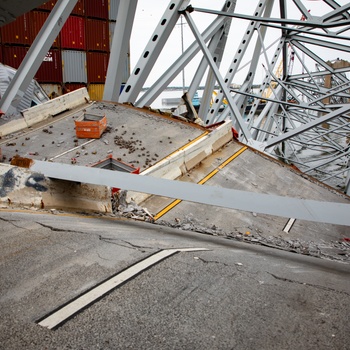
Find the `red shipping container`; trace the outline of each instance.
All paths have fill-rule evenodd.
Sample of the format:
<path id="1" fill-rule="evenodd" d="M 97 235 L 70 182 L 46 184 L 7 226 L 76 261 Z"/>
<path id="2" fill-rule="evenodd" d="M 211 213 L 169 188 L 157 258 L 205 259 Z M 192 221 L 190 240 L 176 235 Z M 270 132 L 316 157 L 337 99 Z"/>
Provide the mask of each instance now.
<path id="1" fill-rule="evenodd" d="M 32 38 L 30 34 L 29 18 L 29 14 L 24 14 L 16 19 L 16 20 L 2 27 L 1 28 L 2 43 L 30 45 L 32 42 Z"/>
<path id="2" fill-rule="evenodd" d="M 92 19 L 87 18 L 86 21 L 86 44 L 87 50 L 91 50 L 109 52 L 109 28 L 108 21 Z"/>
<path id="3" fill-rule="evenodd" d="M 29 49 L 25 47 L 21 46 L 3 46 L 3 63 L 7 65 L 16 69 L 18 69 L 26 54 Z"/>
<path id="4" fill-rule="evenodd" d="M 72 11 L 71 15 L 72 14 L 74 14 L 78 15 L 83 16 L 85 11 L 84 10 L 84 0 L 78 0 L 76 5 Z M 57 2 L 57 0 L 51 0 L 36 8 L 38 9 L 47 11 L 51 11 L 53 9 Z M 93 1 L 95 0 L 91 0 L 89 1 Z"/>
<path id="5" fill-rule="evenodd" d="M 38 7 L 36 8 L 43 10 L 51 11 L 54 7 L 57 2 L 57 0 L 51 0 Z"/>
<path id="6" fill-rule="evenodd" d="M 31 36 L 34 40 L 45 22 L 49 16 L 49 12 L 36 11 L 32 11 L 29 13 L 30 23 Z M 51 46 L 56 48 L 59 47 L 59 35 L 54 41 Z"/>
<path id="7" fill-rule="evenodd" d="M 64 94 L 67 93 L 74 91 L 81 88 L 86 87 L 86 84 L 80 83 L 64 83 L 63 86 L 63 92 Z"/>
<path id="8" fill-rule="evenodd" d="M 96 83 L 105 82 L 107 71 L 109 58 L 109 54 L 107 53 L 93 52 L 88 52 L 87 55 L 87 70 L 88 82 L 91 83 Z"/>
<path id="9" fill-rule="evenodd" d="M 53 49 L 48 52 L 35 76 L 38 81 L 44 83 L 58 83 L 62 82 L 62 66 L 61 53 L 58 49 Z"/>
<path id="10" fill-rule="evenodd" d="M 72 14 L 78 15 L 80 16 L 84 16 L 85 12 L 84 0 L 78 0 L 77 3 L 71 13 Z"/>
<path id="11" fill-rule="evenodd" d="M 108 0 L 85 0 L 85 12 L 86 16 L 91 17 L 104 19 L 108 20 Z"/>
<path id="12" fill-rule="evenodd" d="M 84 50 L 86 49 L 85 34 L 85 27 L 84 18 L 75 16 L 70 16 L 67 20 L 60 33 L 61 39 L 61 47 L 64 49 L 79 49 Z"/>

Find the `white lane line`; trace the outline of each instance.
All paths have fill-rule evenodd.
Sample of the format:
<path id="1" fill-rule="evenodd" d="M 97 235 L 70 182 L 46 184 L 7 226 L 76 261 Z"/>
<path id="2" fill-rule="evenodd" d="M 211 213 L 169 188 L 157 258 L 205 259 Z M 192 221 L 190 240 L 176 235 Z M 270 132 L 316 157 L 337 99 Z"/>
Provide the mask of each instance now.
<path id="1" fill-rule="evenodd" d="M 100 298 L 110 291 L 153 265 L 168 257 L 178 252 L 203 251 L 209 250 L 204 248 L 186 248 L 182 249 L 175 249 L 163 250 L 139 262 L 125 270 L 79 297 L 42 320 L 38 324 L 43 327 L 47 327 L 49 329 L 53 329 L 78 312 L 82 309 L 92 304 L 96 300 Z"/>
<path id="2" fill-rule="evenodd" d="M 78 149 L 82 148 L 82 147 L 87 145 L 91 143 L 96 141 L 96 139 L 91 139 L 93 140 L 90 140 L 78 146 L 68 150 L 49 159 L 49 161 L 51 161 L 62 156 L 71 152 Z"/>
<path id="3" fill-rule="evenodd" d="M 290 218 L 283 230 L 284 232 L 289 233 L 289 232 L 291 229 L 296 220 L 295 218 Z"/>

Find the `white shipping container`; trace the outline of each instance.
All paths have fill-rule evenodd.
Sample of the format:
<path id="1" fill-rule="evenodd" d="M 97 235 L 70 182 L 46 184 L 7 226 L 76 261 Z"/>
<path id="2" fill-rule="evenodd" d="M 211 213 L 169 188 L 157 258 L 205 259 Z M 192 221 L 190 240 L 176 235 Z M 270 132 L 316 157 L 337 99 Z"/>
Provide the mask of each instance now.
<path id="1" fill-rule="evenodd" d="M 87 83 L 87 78 L 86 57 L 86 52 L 82 51 L 70 50 L 62 50 L 62 57 L 63 83 Z"/>
<path id="2" fill-rule="evenodd" d="M 61 84 L 55 83 L 57 84 L 40 83 L 41 86 L 46 93 L 51 99 L 62 95 L 62 88 Z"/>
<path id="3" fill-rule="evenodd" d="M 125 68 L 123 73 L 122 82 L 125 83 L 128 79 L 130 75 L 130 53 L 130 47 L 129 49 L 129 54 L 127 58 L 126 59 Z M 115 32 L 116 22 L 109 22 L 109 26 L 110 44 L 110 48 L 112 51 L 112 43 L 114 32 Z"/>
<path id="4" fill-rule="evenodd" d="M 109 20 L 116 21 L 117 16 L 118 12 L 118 8 L 119 6 L 120 0 L 109 0 Z"/>

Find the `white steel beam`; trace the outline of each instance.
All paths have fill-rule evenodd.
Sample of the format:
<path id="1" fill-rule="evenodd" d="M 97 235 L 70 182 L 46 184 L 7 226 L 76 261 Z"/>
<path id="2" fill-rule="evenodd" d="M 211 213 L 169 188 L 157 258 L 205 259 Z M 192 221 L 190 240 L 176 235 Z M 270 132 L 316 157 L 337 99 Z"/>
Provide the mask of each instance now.
<path id="1" fill-rule="evenodd" d="M 172 0 L 169 4 L 146 47 L 142 55 L 136 65 L 131 76 L 130 77 L 127 82 L 124 89 L 119 97 L 119 102 L 126 102 L 135 103 L 136 100 L 147 78 L 164 46 L 179 18 L 180 12 L 186 8 L 190 0 Z"/>
<path id="2" fill-rule="evenodd" d="M 264 41 L 266 34 L 267 28 L 263 26 L 262 28 L 257 29 L 258 33 L 258 39 L 255 46 L 250 65 L 248 72 L 245 79 L 244 83 L 239 91 L 245 92 L 249 92 L 252 88 L 254 79 L 258 64 L 261 50 L 263 49 L 263 53 L 265 54 Z M 241 94 L 237 93 L 234 98 L 235 103 L 239 108 L 241 115 L 244 115 L 247 102 L 248 98 Z M 270 17 L 274 1 L 270 1 L 267 2 L 265 10 L 262 17 Z M 273 57 L 271 64 L 275 64 L 277 60 L 277 57 Z M 239 136 L 240 140 L 243 136 L 240 131 Z"/>
<path id="3" fill-rule="evenodd" d="M 293 137 L 302 133 L 315 127 L 331 120 L 338 117 L 345 115 L 350 112 L 350 104 L 347 104 L 342 107 L 337 109 L 338 110 L 333 111 L 322 117 L 317 118 L 312 121 L 301 126 L 297 128 L 273 138 L 269 139 L 266 143 L 266 148 L 268 148 Z"/>
<path id="4" fill-rule="evenodd" d="M 259 25 L 260 24 L 256 20 L 249 23 L 241 40 L 239 45 L 226 74 L 224 79 L 227 86 L 231 84 L 233 79 L 234 78 L 243 59 L 245 53 L 254 34 L 254 32 Z M 207 117 L 207 123 L 211 124 L 211 123 L 215 122 L 220 108 L 224 97 L 222 93 L 220 92 L 211 107 Z M 261 0 L 258 4 L 255 10 L 258 19 L 262 15 L 266 7 L 266 5 L 269 0 Z M 228 110 L 226 114 L 228 114 Z"/>
<path id="5" fill-rule="evenodd" d="M 252 138 L 251 134 L 246 125 L 245 122 L 241 116 L 237 107 L 234 102 L 232 97 L 230 93 L 230 89 L 227 86 L 219 71 L 213 58 L 209 51 L 193 20 L 188 11 L 185 11 L 184 14 L 187 21 L 190 27 L 200 46 L 202 51 L 208 62 L 210 67 L 212 70 L 225 96 L 228 102 L 228 105 L 231 111 L 233 116 L 236 120 L 239 126 L 243 136 L 247 142 Z"/>
<path id="6" fill-rule="evenodd" d="M 141 107 L 146 105 L 150 105 L 160 94 L 169 84 L 172 81 L 200 50 L 200 47 L 196 40 L 185 51 L 164 73 L 143 95 L 136 103 L 136 105 Z M 212 38 L 222 26 L 226 19 L 222 17 L 217 17 L 207 28 L 202 35 L 205 42 Z"/>
<path id="7" fill-rule="evenodd" d="M 218 68 L 220 68 L 221 63 L 225 49 L 232 19 L 228 17 L 225 21 L 221 29 L 215 34 L 210 43 L 208 47 L 210 52 L 211 52 Z M 199 115 L 202 119 L 205 119 L 210 106 L 210 104 L 215 84 L 215 77 L 212 71 L 209 69 L 205 85 L 205 89 L 202 97 L 200 106 Z M 201 82 L 208 67 L 208 64 L 205 58 L 203 57 L 191 83 L 188 92 L 191 99 L 197 90 Z M 232 1 L 226 1 L 223 7 L 222 11 L 230 13 L 234 12 L 236 3 Z"/>
<path id="8" fill-rule="evenodd" d="M 42 63 L 45 56 L 49 50 L 54 40 L 58 35 L 78 0 L 62 0 L 57 2 L 54 8 L 51 12 L 48 18 L 41 29 L 22 62 L 9 86 L 0 101 L 0 110 L 9 114 L 16 112 L 16 108 L 28 87 L 31 81 Z"/>
<path id="9" fill-rule="evenodd" d="M 31 166 L 31 170 L 41 173 L 47 177 L 71 181 L 122 188 L 128 190 L 158 195 L 193 202 L 264 214 L 311 221 L 350 226 L 350 204 L 331 202 L 325 202 L 258 193 L 244 191 L 196 184 L 170 180 L 148 176 L 137 176 L 127 173 L 88 167 L 39 161 L 35 161 L 35 163 Z"/>
<path id="10" fill-rule="evenodd" d="M 118 14 L 116 20 L 116 26 L 113 38 L 108 67 L 103 97 L 104 100 L 109 101 L 117 102 L 119 97 L 123 77 L 125 69 L 125 63 L 128 58 L 129 43 L 138 0 L 131 0 L 127 1 L 119 1 Z"/>

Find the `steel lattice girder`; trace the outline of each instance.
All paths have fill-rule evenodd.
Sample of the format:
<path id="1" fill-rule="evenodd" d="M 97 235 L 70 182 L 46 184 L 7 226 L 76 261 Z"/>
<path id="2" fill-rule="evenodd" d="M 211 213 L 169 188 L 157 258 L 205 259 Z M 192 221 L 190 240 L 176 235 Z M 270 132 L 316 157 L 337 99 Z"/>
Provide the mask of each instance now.
<path id="1" fill-rule="evenodd" d="M 196 40 L 164 73 L 152 87 L 136 102 L 138 106 L 149 105 L 194 58 L 197 52 L 201 50 L 203 57 L 190 88 L 193 95 L 201 75 L 205 73 L 205 62 L 210 68 L 207 79 L 208 85 L 204 95 L 207 101 L 215 79 L 220 89 L 213 104 L 208 108 L 208 101 L 202 105 L 200 115 L 205 123 L 209 124 L 229 118 L 239 133 L 241 141 L 261 150 L 265 149 L 271 154 L 287 162 L 296 164 L 303 170 L 313 174 L 322 180 L 333 178 L 331 185 L 340 188 L 349 188 L 346 177 L 349 167 L 348 156 L 349 109 L 350 94 L 348 74 L 350 70 L 348 66 L 334 66 L 331 61 L 338 57 L 349 57 L 350 4 L 343 1 L 343 5 L 331 0 L 318 1 L 317 10 L 322 8 L 321 15 L 317 15 L 308 10 L 309 2 L 300 0 L 261 0 L 255 2 L 255 9 L 250 13 L 241 13 L 225 10 L 226 0 L 221 10 L 190 7 L 190 1 L 175 1 L 177 10 L 167 17 L 171 25 L 162 27 L 158 26 L 144 52 L 150 52 L 147 62 L 141 57 L 134 72 L 127 83 L 131 91 L 122 93 L 119 101 L 135 103 L 150 70 L 156 63 L 156 57 L 162 48 L 151 42 L 156 34 L 162 39 L 162 44 L 167 40 L 179 16 L 183 13 Z M 224 25 L 224 19 L 229 19 L 234 29 L 236 20 L 246 21 L 246 28 L 241 37 L 234 37 L 235 42 L 223 41 L 213 39 Z M 226 55 L 233 43 L 237 47 L 224 77 L 214 59 L 216 50 L 215 45 Z M 211 14 L 216 17 L 200 35 L 191 12 Z M 302 149 L 309 149 L 320 164 L 329 164 L 329 168 L 320 166 L 310 166 L 310 157 L 303 154 Z M 257 71 L 263 67 L 264 73 L 259 85 Z M 224 96 L 228 102 L 228 107 L 220 111 Z M 246 110 L 252 97 L 254 102 L 247 117 Z M 264 94 L 268 86 L 272 92 L 267 99 Z M 334 167 L 332 163 L 338 163 L 341 158 L 342 168 Z M 230 90 L 233 83 L 241 87 L 237 90 Z M 280 61 L 281 73 L 274 72 Z M 279 38 L 272 44 L 268 44 L 272 37 Z M 245 70 L 245 78 L 241 78 L 240 70 Z M 257 83 L 260 88 L 253 92 Z M 262 105 L 262 112 L 258 109 Z"/>
<path id="2" fill-rule="evenodd" d="M 0 110 L 9 114 L 16 113 L 16 107 L 19 103 L 20 100 L 24 95 L 29 85 L 40 66 L 45 56 L 49 50 L 54 40 L 57 36 L 64 25 L 66 21 L 77 2 L 77 0 L 63 0 L 57 3 L 42 27 L 17 71 L 14 77 L 0 101 Z"/>

